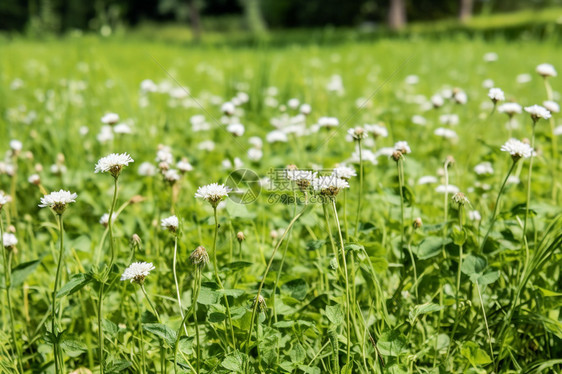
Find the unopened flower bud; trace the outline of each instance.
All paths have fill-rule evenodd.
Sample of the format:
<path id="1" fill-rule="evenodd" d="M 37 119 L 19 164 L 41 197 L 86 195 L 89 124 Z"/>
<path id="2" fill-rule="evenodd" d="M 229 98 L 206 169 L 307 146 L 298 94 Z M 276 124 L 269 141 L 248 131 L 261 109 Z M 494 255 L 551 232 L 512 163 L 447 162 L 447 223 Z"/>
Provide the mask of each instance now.
<path id="1" fill-rule="evenodd" d="M 417 217 L 414 221 L 413 223 L 413 227 L 416 229 L 418 229 L 422 227 L 422 221 L 421 217 Z"/>
<path id="2" fill-rule="evenodd" d="M 243 232 L 242 233 L 241 231 L 237 233 L 237 238 L 240 243 L 246 239 L 246 238 Z"/>

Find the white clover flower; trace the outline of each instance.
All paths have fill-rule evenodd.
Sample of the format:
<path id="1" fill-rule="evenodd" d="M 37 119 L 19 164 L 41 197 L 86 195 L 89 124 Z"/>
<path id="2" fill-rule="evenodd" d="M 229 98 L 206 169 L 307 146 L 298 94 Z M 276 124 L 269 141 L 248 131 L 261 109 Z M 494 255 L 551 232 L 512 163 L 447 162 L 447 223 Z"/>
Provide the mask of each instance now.
<path id="1" fill-rule="evenodd" d="M 367 149 L 362 149 L 360 154 L 358 147 L 352 154 L 350 158 L 347 161 L 351 163 L 359 164 L 361 162 L 359 161 L 365 162 L 369 162 L 374 165 L 378 164 L 377 158 L 377 154 L 373 153 L 371 150 Z"/>
<path id="2" fill-rule="evenodd" d="M 161 220 L 161 226 L 165 229 L 169 230 L 171 232 L 176 232 L 179 226 L 179 221 L 177 217 L 178 216 L 173 215 L 172 216 L 165 218 Z"/>
<path id="3" fill-rule="evenodd" d="M 499 88 L 490 88 L 489 92 L 488 93 L 488 97 L 493 101 L 491 102 L 496 103 L 500 101 L 504 101 L 505 100 L 505 96 L 503 91 Z"/>
<path id="4" fill-rule="evenodd" d="M 119 115 L 115 113 L 108 113 L 101 117 L 101 122 L 105 124 L 112 125 L 116 124 L 119 120 Z"/>
<path id="5" fill-rule="evenodd" d="M 421 126 L 425 126 L 427 123 L 427 119 L 424 117 L 420 115 L 413 115 L 411 119 L 412 123 Z"/>
<path id="6" fill-rule="evenodd" d="M 314 190 L 322 195 L 327 196 L 333 197 L 337 195 L 341 189 L 349 188 L 349 182 L 339 177 L 332 175 L 328 176 L 320 176 L 316 178 L 312 181 L 312 185 Z"/>
<path id="7" fill-rule="evenodd" d="M 315 172 L 308 170 L 301 170 L 294 167 L 288 167 L 285 171 L 285 175 L 288 180 L 293 180 L 302 191 L 306 190 L 313 182 L 317 176 L 317 172 Z"/>
<path id="8" fill-rule="evenodd" d="M 5 233 L 7 232 L 3 233 L 3 244 L 4 248 L 8 249 L 12 249 L 17 245 L 18 241 L 15 235 L 11 233 Z"/>
<path id="9" fill-rule="evenodd" d="M 484 61 L 489 62 L 494 62 L 498 60 L 498 54 L 494 52 L 487 52 L 483 57 Z"/>
<path id="10" fill-rule="evenodd" d="M 193 166 L 186 160 L 188 159 L 181 159 L 176 165 L 177 169 L 182 173 L 184 173 L 189 172 L 193 170 Z"/>
<path id="11" fill-rule="evenodd" d="M 459 121 L 459 116 L 456 114 L 443 114 L 439 116 L 439 119 L 442 124 L 454 126 L 458 125 Z"/>
<path id="12" fill-rule="evenodd" d="M 485 89 L 490 89 L 494 87 L 494 81 L 491 79 L 487 79 L 482 82 L 482 87 L 487 88 Z"/>
<path id="13" fill-rule="evenodd" d="M 156 168 L 152 163 L 148 162 L 145 162 L 141 163 L 138 169 L 138 174 L 141 176 L 154 176 L 156 173 Z"/>
<path id="14" fill-rule="evenodd" d="M 207 140 L 205 141 L 201 141 L 203 142 L 199 143 L 198 148 L 199 150 L 212 151 L 215 149 L 215 143 L 211 140 Z"/>
<path id="15" fill-rule="evenodd" d="M 263 156 L 263 151 L 260 149 L 254 148 L 250 148 L 247 153 L 249 159 L 252 161 L 256 162 L 261 160 Z"/>
<path id="16" fill-rule="evenodd" d="M 54 164 L 50 166 L 50 170 L 52 174 L 59 175 L 65 174 L 67 171 L 67 169 L 65 165 L 63 164 Z"/>
<path id="17" fill-rule="evenodd" d="M 549 111 L 552 113 L 559 113 L 560 111 L 560 107 L 558 103 L 557 102 L 548 100 L 543 102 L 543 106 Z"/>
<path id="18" fill-rule="evenodd" d="M 304 115 L 309 115 L 311 112 L 311 106 L 308 104 L 305 103 L 301 105 L 299 111 L 300 109 L 300 113 Z"/>
<path id="19" fill-rule="evenodd" d="M 13 152 L 17 152 L 21 151 L 21 150 L 23 146 L 22 142 L 18 140 L 11 140 L 9 144 L 10 148 Z"/>
<path id="20" fill-rule="evenodd" d="M 368 137 L 368 133 L 366 131 L 363 127 L 357 127 L 349 129 L 348 129 L 347 133 L 355 140 L 360 140 L 364 139 Z"/>
<path id="21" fill-rule="evenodd" d="M 506 102 L 508 103 L 504 103 L 499 106 L 498 107 L 498 111 L 501 113 L 505 113 L 510 117 L 514 115 L 514 114 L 518 114 L 522 113 L 522 109 L 521 105 L 518 104 L 513 102 Z"/>
<path id="22" fill-rule="evenodd" d="M 126 153 L 120 154 L 114 153 L 100 159 L 95 167 L 95 173 L 100 173 L 109 172 L 114 178 L 118 177 L 121 171 L 124 166 L 128 166 L 128 164 L 135 161 Z"/>
<path id="23" fill-rule="evenodd" d="M 536 68 L 536 72 L 545 78 L 548 77 L 556 77 L 557 73 L 553 65 L 546 63 L 541 63 L 543 64 L 539 64 Z"/>
<path id="24" fill-rule="evenodd" d="M 108 213 L 104 213 L 100 218 L 99 223 L 104 226 L 107 227 L 109 223 L 109 215 Z M 112 214 L 112 222 L 115 218 L 115 214 Z"/>
<path id="25" fill-rule="evenodd" d="M 403 154 L 407 154 L 411 153 L 411 150 L 407 142 L 408 141 L 397 141 L 394 146 L 394 150 L 398 151 Z"/>
<path id="26" fill-rule="evenodd" d="M 388 132 L 387 127 L 376 124 L 368 124 L 364 125 L 365 130 L 370 133 L 376 138 L 381 137 L 388 137 Z"/>
<path id="27" fill-rule="evenodd" d="M 234 115 L 236 109 L 235 105 L 231 102 L 226 102 L 222 104 L 221 108 L 221 112 L 225 113 L 224 114 L 229 116 Z"/>
<path id="28" fill-rule="evenodd" d="M 140 89 L 145 92 L 155 92 L 158 90 L 158 86 L 150 79 L 146 79 L 142 81 L 140 85 Z"/>
<path id="29" fill-rule="evenodd" d="M 239 123 L 232 123 L 227 126 L 227 131 L 233 135 L 239 137 L 243 135 L 245 131 L 245 126 Z"/>
<path id="30" fill-rule="evenodd" d="M 494 170 L 491 163 L 489 162 L 483 162 L 479 164 L 477 164 L 474 168 L 474 170 L 477 175 L 490 175 L 494 173 Z"/>
<path id="31" fill-rule="evenodd" d="M 73 193 L 61 189 L 57 192 L 51 192 L 50 194 L 46 195 L 40 199 L 39 207 L 43 208 L 46 207 L 52 208 L 57 214 L 61 215 L 65 210 L 68 204 L 75 202 L 77 197 L 77 193 Z"/>
<path id="32" fill-rule="evenodd" d="M 453 98 L 456 103 L 459 104 L 463 105 L 467 103 L 468 99 L 467 94 L 463 91 L 457 91 L 453 93 Z"/>
<path id="33" fill-rule="evenodd" d="M 444 100 L 442 96 L 438 94 L 431 96 L 430 100 L 434 108 L 438 108 L 444 105 Z"/>
<path id="34" fill-rule="evenodd" d="M 241 104 L 247 103 L 248 102 L 250 98 L 248 94 L 246 92 L 242 92 L 242 91 L 237 93 L 236 97 Z"/>
<path id="35" fill-rule="evenodd" d="M 131 128 L 128 124 L 124 123 L 122 123 L 115 125 L 115 127 L 113 129 L 114 133 L 119 134 L 130 134 L 132 133 L 132 129 Z"/>
<path id="36" fill-rule="evenodd" d="M 500 148 L 502 152 L 503 151 L 510 153 L 514 161 L 516 161 L 522 158 L 528 158 L 534 155 L 534 150 L 530 146 L 530 145 L 522 142 L 516 139 L 511 138 Z"/>
<path id="37" fill-rule="evenodd" d="M 429 176 L 423 176 L 418 179 L 417 183 L 418 185 L 433 184 L 438 182 L 438 180 L 435 176 L 431 176 L 427 175 Z"/>
<path id="38" fill-rule="evenodd" d="M 332 171 L 332 175 L 339 178 L 346 180 L 352 179 L 350 178 L 358 175 L 357 174 L 354 168 L 350 166 L 343 164 L 338 164 Z"/>
<path id="39" fill-rule="evenodd" d="M 167 169 L 169 170 L 165 170 L 162 174 L 165 180 L 166 181 L 171 184 L 173 184 L 180 180 L 181 179 L 181 175 L 179 173 L 177 169 Z"/>
<path id="40" fill-rule="evenodd" d="M 289 99 L 287 104 L 289 108 L 293 109 L 297 109 L 299 107 L 300 103 L 300 101 L 296 98 L 293 98 Z"/>
<path id="41" fill-rule="evenodd" d="M 524 107 L 525 111 L 529 113 L 534 122 L 535 122 L 542 118 L 543 119 L 547 120 L 551 117 L 551 113 L 545 108 L 541 106 L 537 105 L 532 105 L 534 106 Z"/>
<path id="42" fill-rule="evenodd" d="M 454 139 L 458 138 L 458 136 L 456 132 L 450 129 L 444 128 L 438 128 L 434 130 L 434 135 L 442 137 L 446 139 Z"/>
<path id="43" fill-rule="evenodd" d="M 283 131 L 277 130 L 273 130 L 266 135 L 266 140 L 268 143 L 283 142 L 288 142 L 288 136 Z"/>
<path id="44" fill-rule="evenodd" d="M 263 140 L 259 137 L 257 136 L 253 136 L 248 139 L 249 144 L 250 144 L 255 148 L 261 149 L 263 146 Z"/>
<path id="45" fill-rule="evenodd" d="M 155 161 L 159 163 L 163 162 L 170 165 L 173 164 L 174 160 L 173 156 L 169 147 L 165 146 L 162 147 L 162 148 L 157 151 Z"/>
<path id="46" fill-rule="evenodd" d="M 12 200 L 10 195 L 6 195 L 3 191 L 0 191 L 0 210 L 1 210 L 3 206 L 10 202 Z"/>
<path id="47" fill-rule="evenodd" d="M 454 185 L 448 184 L 450 185 L 440 185 L 436 187 L 435 191 L 438 193 L 445 193 L 454 194 L 459 192 L 460 191 L 458 187 Z"/>
<path id="48" fill-rule="evenodd" d="M 471 221 L 481 221 L 481 216 L 479 212 L 480 211 L 475 210 L 471 210 L 469 211 L 468 212 L 468 216 Z"/>
<path id="49" fill-rule="evenodd" d="M 339 120 L 335 117 L 320 117 L 318 120 L 318 125 L 321 127 L 331 128 L 332 127 L 337 127 L 339 124 Z"/>
<path id="50" fill-rule="evenodd" d="M 145 278 L 149 275 L 151 271 L 155 269 L 154 265 L 152 263 L 142 262 L 134 262 L 130 266 L 126 268 L 121 277 L 121 281 L 130 280 L 131 283 L 136 282 L 134 283 L 142 284 Z"/>
<path id="51" fill-rule="evenodd" d="M 205 200 L 209 202 L 212 206 L 216 208 L 219 203 L 225 198 L 228 197 L 228 193 L 233 191 L 228 187 L 223 184 L 213 183 L 208 185 L 199 187 L 195 195 L 196 198 L 200 198 Z"/>
<path id="52" fill-rule="evenodd" d="M 520 84 L 522 84 L 530 82 L 532 80 L 532 76 L 530 74 L 524 73 L 523 74 L 519 74 L 516 78 L 516 82 Z"/>
<path id="53" fill-rule="evenodd" d="M 110 141 L 114 139 L 114 136 L 113 131 L 111 127 L 106 125 L 107 126 L 102 126 L 96 138 L 101 143 L 105 143 Z"/>

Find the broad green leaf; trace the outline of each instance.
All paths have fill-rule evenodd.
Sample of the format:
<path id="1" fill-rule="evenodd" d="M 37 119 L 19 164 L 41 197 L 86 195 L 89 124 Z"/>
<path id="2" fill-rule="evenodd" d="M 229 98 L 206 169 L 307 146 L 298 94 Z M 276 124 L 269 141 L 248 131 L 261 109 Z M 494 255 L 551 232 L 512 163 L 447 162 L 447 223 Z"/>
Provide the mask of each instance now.
<path id="1" fill-rule="evenodd" d="M 308 285 L 303 279 L 299 278 L 290 281 L 282 285 L 281 290 L 288 293 L 294 298 L 300 300 L 304 300 L 308 291 Z"/>
<path id="2" fill-rule="evenodd" d="M 200 292 L 199 290 L 198 300 L 197 298 L 198 303 L 205 305 L 210 305 L 217 304 L 219 301 L 221 296 L 219 292 L 206 287 L 201 287 Z"/>
<path id="3" fill-rule="evenodd" d="M 327 306 L 326 309 L 326 316 L 332 324 L 336 325 L 340 325 L 343 324 L 344 320 L 344 313 L 340 305 L 336 304 L 337 305 Z"/>
<path id="4" fill-rule="evenodd" d="M 462 273 L 467 274 L 465 275 L 471 276 L 483 272 L 487 265 L 486 259 L 482 257 L 469 254 L 463 261 L 461 268 Z"/>
<path id="5" fill-rule="evenodd" d="M 103 319 L 102 322 L 103 331 L 104 331 L 109 335 L 113 336 L 118 333 L 119 329 L 117 325 L 111 321 L 106 319 Z"/>
<path id="6" fill-rule="evenodd" d="M 12 269 L 11 287 L 15 287 L 21 285 L 30 274 L 33 273 L 40 263 L 42 261 L 39 259 L 35 260 L 19 264 L 19 265 Z"/>
<path id="7" fill-rule="evenodd" d="M 92 277 L 89 274 L 79 273 L 71 276 L 70 280 L 57 292 L 57 297 L 61 297 L 63 296 L 70 295 L 78 291 L 90 282 L 92 281 Z"/>
<path id="8" fill-rule="evenodd" d="M 479 285 L 487 285 L 495 282 L 500 276 L 500 272 L 498 271 L 491 271 L 478 277 L 477 281 Z"/>
<path id="9" fill-rule="evenodd" d="M 476 343 L 469 341 L 463 344 L 460 351 L 463 356 L 468 359 L 469 362 L 475 367 L 476 367 L 488 364 L 492 362 L 486 351 L 478 347 Z"/>
<path id="10" fill-rule="evenodd" d="M 413 324 L 418 317 L 423 314 L 426 314 L 431 313 L 436 311 L 440 311 L 443 307 L 437 304 L 431 303 L 427 303 L 423 304 L 414 306 L 409 315 L 410 321 Z"/>
<path id="11" fill-rule="evenodd" d="M 109 365 L 108 366 L 106 372 L 109 373 L 118 373 L 123 371 L 133 365 L 130 361 L 120 360 L 114 362 Z"/>
<path id="12" fill-rule="evenodd" d="M 414 251 L 418 258 L 422 260 L 428 259 L 433 257 L 439 255 L 443 246 L 451 243 L 451 239 L 447 237 L 444 241 L 442 237 L 433 236 L 429 236 L 423 240 L 420 244 Z"/>
<path id="13" fill-rule="evenodd" d="M 240 351 L 235 351 L 225 357 L 221 364 L 222 367 L 233 372 L 238 373 L 242 373 L 244 370 L 244 356 Z"/>
<path id="14" fill-rule="evenodd" d="M 81 341 L 70 338 L 63 338 L 60 343 L 61 347 L 68 356 L 73 357 L 79 357 L 82 353 L 86 352 L 88 348 L 86 344 Z"/>
<path id="15" fill-rule="evenodd" d="M 157 336 L 163 340 L 170 345 L 174 345 L 177 336 L 176 332 L 167 326 L 163 324 L 159 323 L 147 323 L 143 325 L 143 329 Z"/>
<path id="16" fill-rule="evenodd" d="M 377 343 L 378 348 L 382 355 L 396 357 L 402 354 L 407 352 L 407 346 L 405 337 L 397 330 L 393 330 L 382 333 Z"/>

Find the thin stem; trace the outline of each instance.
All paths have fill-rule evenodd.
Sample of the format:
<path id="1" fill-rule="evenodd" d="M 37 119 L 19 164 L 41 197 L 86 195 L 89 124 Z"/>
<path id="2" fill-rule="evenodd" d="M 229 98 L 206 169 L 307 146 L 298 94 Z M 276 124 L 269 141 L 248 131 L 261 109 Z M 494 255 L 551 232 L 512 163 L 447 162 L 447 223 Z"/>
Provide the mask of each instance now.
<path id="1" fill-rule="evenodd" d="M 401 156 L 397 162 L 398 174 L 400 194 L 401 219 L 401 232 L 400 257 L 402 260 L 403 254 L 403 247 L 405 239 L 405 226 L 404 207 L 404 203 L 403 190 L 404 186 L 403 165 L 403 157 Z"/>
<path id="2" fill-rule="evenodd" d="M 114 178 L 114 190 L 112 203 L 111 208 L 109 213 L 108 224 L 110 240 L 110 261 L 109 265 L 108 274 L 111 272 L 111 268 L 113 264 L 115 255 L 114 243 L 113 232 L 112 228 L 114 219 L 113 220 L 113 215 L 115 208 L 117 198 L 118 188 L 118 178 Z"/>
<path id="3" fill-rule="evenodd" d="M 16 338 L 15 320 L 12 307 L 11 298 L 11 262 L 13 254 L 13 250 L 8 251 L 6 247 L 4 247 L 3 242 L 3 221 L 1 215 L 1 207 L 0 209 L 0 238 L 1 244 L 3 248 L 4 270 L 5 276 L 5 285 L 7 301 L 9 312 L 12 339 L 13 341 L 13 349 L 17 356 L 17 360 L 19 372 L 23 374 L 22 357 L 20 347 Z"/>
<path id="4" fill-rule="evenodd" d="M 196 360 L 197 373 L 200 373 L 201 350 L 200 341 L 200 336 L 197 315 L 197 301 L 199 294 L 201 279 L 201 271 L 198 267 L 196 270 L 195 290 L 192 304 L 194 318 L 194 322 L 196 334 L 197 354 L 197 362 Z"/>
<path id="5" fill-rule="evenodd" d="M 217 251 L 217 242 L 219 225 L 218 224 L 217 210 L 216 207 L 213 207 L 214 211 L 215 228 L 214 232 L 213 247 L 213 261 L 214 271 L 215 277 L 220 288 L 224 291 L 224 287 L 221 280 L 218 272 Z M 236 345 L 234 333 L 231 314 L 227 294 L 223 294 L 224 298 L 230 330 L 232 343 L 234 347 Z M 225 332 L 227 343 L 228 341 L 228 333 Z M 225 323 L 226 326 L 226 320 Z"/>
<path id="6" fill-rule="evenodd" d="M 359 157 L 360 172 L 359 179 L 360 177 L 359 189 L 357 206 L 357 210 L 354 236 L 357 236 L 358 232 L 360 218 L 361 208 L 363 189 L 363 169 L 362 156 L 362 152 L 361 139 L 356 142 L 358 143 Z"/>
<path id="7" fill-rule="evenodd" d="M 343 261 L 344 269 L 344 274 L 346 293 L 346 304 L 347 336 L 347 354 L 346 365 L 350 365 L 351 335 L 350 310 L 351 309 L 350 300 L 350 296 L 348 274 L 346 259 L 346 254 L 342 235 L 336 206 L 336 202 L 335 198 L 332 198 L 332 206 L 338 230 Z"/>
<path id="8" fill-rule="evenodd" d="M 444 215 L 443 228 L 442 237 L 443 241 L 442 248 L 442 252 L 445 258 L 446 258 L 445 246 L 445 241 L 447 234 L 448 209 L 448 191 L 449 181 L 448 168 L 450 161 L 451 160 L 447 159 L 444 165 L 445 186 L 444 201 Z"/>
<path id="9" fill-rule="evenodd" d="M 142 313 L 141 304 L 139 300 L 138 295 L 135 299 L 137 306 L 139 317 L 140 349 L 141 353 L 141 357 L 142 373 L 146 373 L 145 351 L 144 350 L 144 340 L 142 324 Z"/>
<path id="10" fill-rule="evenodd" d="M 456 301 L 457 316 L 458 316 L 459 310 L 459 295 L 460 291 L 461 271 L 462 266 L 463 248 L 463 244 L 459 244 L 459 258 L 457 274 Z M 463 230 L 463 205 L 459 205 L 458 211 L 459 217 L 459 222 L 461 233 Z"/>
<path id="11" fill-rule="evenodd" d="M 160 316 L 153 304 L 148 295 L 145 289 L 144 284 L 145 283 L 140 283 L 141 289 L 151 308 L 157 318 L 158 322 L 161 323 L 162 323 Z"/>
<path id="12" fill-rule="evenodd" d="M 334 254 L 334 258 L 336 259 L 337 266 L 339 271 L 341 272 L 336 246 L 333 237 L 330 224 L 328 218 L 328 213 L 325 202 L 324 204 L 323 202 L 323 211 L 325 219 L 326 226 L 327 232 L 328 230 L 328 235 L 330 239 L 331 246 Z"/>
<path id="13" fill-rule="evenodd" d="M 489 345 L 492 362 L 492 363 L 495 368 L 495 362 L 492 344 L 490 331 L 489 330 L 485 308 L 482 297 L 480 289 L 480 287 L 477 281 L 476 282 L 476 286 L 478 293 L 479 298 L 485 322 L 486 331 L 487 331 Z"/>
<path id="14" fill-rule="evenodd" d="M 503 182 L 497 197 L 496 200 L 494 209 L 490 223 L 490 225 L 488 229 L 480 247 L 480 252 L 482 251 L 489 235 L 491 232 L 495 223 L 497 214 L 499 207 L 499 203 L 505 187 L 510 176 L 514 169 L 517 162 L 514 160 Z"/>
<path id="15" fill-rule="evenodd" d="M 178 236 L 174 234 L 174 243 L 173 264 L 173 275 L 175 284 L 178 303 L 179 308 L 181 316 L 183 320 L 184 315 L 182 305 L 181 299 L 181 295 L 178 281 L 177 276 L 176 266 L 177 262 L 177 254 L 178 240 Z M 187 329 L 185 325 L 183 325 L 186 334 L 187 336 Z"/>
<path id="16" fill-rule="evenodd" d="M 196 335 L 198 351 L 197 352 L 197 372 L 195 370 L 182 353 L 182 356 L 186 361 L 191 370 L 195 373 L 199 373 L 199 359 L 200 355 L 199 346 L 199 329 L 197 320 L 196 309 L 196 303 L 198 298 L 200 286 L 201 278 L 201 270 L 198 268 L 196 268 L 196 275 L 195 277 L 191 310 L 187 311 L 179 327 L 174 345 L 174 372 L 177 373 L 177 355 L 179 346 L 179 342 L 182 334 L 182 328 L 186 323 L 189 316 L 191 312 L 194 312 Z"/>
<path id="17" fill-rule="evenodd" d="M 268 273 L 271 266 L 275 257 L 275 255 L 281 244 L 292 227 L 297 220 L 305 213 L 306 206 L 301 212 L 297 214 L 289 224 L 287 228 L 276 245 L 273 251 L 259 286 L 257 291 L 256 300 L 259 300 L 260 295 Z M 258 304 L 259 303 L 255 302 L 253 307 L 250 321 L 249 326 L 249 330 L 247 335 L 246 348 L 246 355 L 248 355 L 251 338 L 252 334 L 253 324 Z"/>
<path id="18" fill-rule="evenodd" d="M 525 260 L 524 264 L 523 273 L 524 275 L 527 268 L 529 259 L 529 248 L 526 234 L 528 218 L 531 196 L 532 167 L 533 163 L 534 156 L 532 153 L 529 162 L 529 167 L 527 183 L 527 191 L 526 206 L 524 218 L 523 229 L 523 240 L 525 247 Z M 536 122 L 534 120 L 532 130 L 531 147 L 534 153 L 535 133 L 535 128 Z"/>
<path id="19" fill-rule="evenodd" d="M 52 297 L 52 322 L 51 329 L 54 336 L 55 369 L 56 373 L 60 372 L 59 371 L 59 365 L 63 366 L 63 362 L 58 362 L 57 355 L 59 355 L 58 333 L 57 329 L 58 325 L 56 315 L 56 296 L 60 279 L 61 270 L 62 266 L 64 250 L 64 232 L 62 214 L 58 214 L 59 228 L 60 245 L 59 250 L 59 255 Z"/>
<path id="20" fill-rule="evenodd" d="M 414 256 L 411 248 L 412 236 L 411 234 L 410 237 L 408 241 L 408 250 L 409 254 L 412 264 L 414 276 L 414 284 L 413 288 L 415 293 L 416 301 L 417 303 L 418 297 L 418 282 L 416 264 Z"/>

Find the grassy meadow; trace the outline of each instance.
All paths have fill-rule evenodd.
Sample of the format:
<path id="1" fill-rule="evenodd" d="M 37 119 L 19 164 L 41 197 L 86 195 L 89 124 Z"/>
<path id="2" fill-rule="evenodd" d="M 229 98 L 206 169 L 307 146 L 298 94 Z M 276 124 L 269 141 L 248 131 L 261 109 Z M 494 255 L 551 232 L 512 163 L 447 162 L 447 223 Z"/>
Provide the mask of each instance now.
<path id="1" fill-rule="evenodd" d="M 11 195 L 0 208 L 3 243 L 0 320 L 0 373 L 559 373 L 562 367 L 562 285 L 560 277 L 562 230 L 561 116 L 553 110 L 551 118 L 534 121 L 525 110 L 510 117 L 499 106 L 512 100 L 524 107 L 560 99 L 561 77 L 542 78 L 535 70 L 540 63 L 550 63 L 561 73 L 562 51 L 556 42 L 485 40 L 463 38 L 394 40 L 299 46 L 187 46 L 183 44 L 84 36 L 41 42 L 21 39 L 0 41 L 0 161 L 0 196 Z M 356 170 L 335 187 L 303 182 L 286 167 L 330 175 L 339 163 Z M 63 212 L 38 206 L 43 196 L 62 189 L 77 194 L 75 201 L 63 203 Z M 511 137 L 533 144 L 533 156 L 516 158 L 500 149 Z M 135 162 L 94 173 L 98 160 L 113 153 L 128 153 Z M 234 189 L 226 196 L 195 197 L 199 187 L 222 182 Z M 121 281 L 124 270 L 135 261 L 153 263 L 153 271 Z M 493 86 L 502 89 L 506 97 L 495 105 L 487 94 Z M 118 122 L 104 117 L 108 113 L 119 114 Z M 239 184 L 240 169 L 250 169 Z"/>

